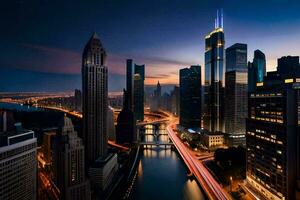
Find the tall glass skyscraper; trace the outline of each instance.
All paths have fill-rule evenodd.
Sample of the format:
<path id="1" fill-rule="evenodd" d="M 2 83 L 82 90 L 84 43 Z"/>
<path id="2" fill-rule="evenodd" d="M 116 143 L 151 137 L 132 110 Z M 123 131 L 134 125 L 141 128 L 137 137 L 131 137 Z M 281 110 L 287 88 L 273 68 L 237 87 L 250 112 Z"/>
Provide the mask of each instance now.
<path id="1" fill-rule="evenodd" d="M 231 134 L 245 134 L 245 120 L 247 116 L 247 71 L 247 44 L 236 43 L 226 49 L 226 62 L 225 85 L 225 129 L 226 133 Z"/>
<path id="2" fill-rule="evenodd" d="M 248 62 L 248 91 L 251 92 L 255 91 L 256 85 L 258 83 L 264 82 L 263 81 L 265 75 L 266 77 L 266 61 L 265 54 L 261 51 L 259 50 L 255 50 L 254 54 L 253 63 Z"/>
<path id="3" fill-rule="evenodd" d="M 204 128 L 212 133 L 220 131 L 224 132 L 224 95 L 225 77 L 224 54 L 224 46 L 225 44 L 223 26 L 223 18 L 222 13 L 217 12 L 219 13 L 215 22 L 215 29 L 211 32 L 205 37 L 205 68 L 204 103 L 204 113 L 203 118 L 204 124 Z"/>
<path id="4" fill-rule="evenodd" d="M 226 49 L 226 72 L 233 71 L 247 71 L 247 44 L 237 43 L 231 46 Z"/>

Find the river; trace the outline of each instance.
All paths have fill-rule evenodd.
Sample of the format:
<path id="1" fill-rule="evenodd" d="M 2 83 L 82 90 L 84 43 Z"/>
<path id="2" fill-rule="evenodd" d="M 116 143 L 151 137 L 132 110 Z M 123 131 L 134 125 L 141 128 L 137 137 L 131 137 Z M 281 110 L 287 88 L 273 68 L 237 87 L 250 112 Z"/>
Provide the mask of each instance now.
<path id="1" fill-rule="evenodd" d="M 183 199 L 188 200 L 201 200 L 205 198 L 201 189 L 198 184 L 195 180 L 190 180 L 187 176 L 187 169 L 184 163 L 180 158 L 178 153 L 170 148 L 160 147 L 154 147 L 152 148 L 144 149 L 141 154 L 140 159 L 138 166 L 137 172 L 137 176 L 130 199 L 139 199 L 146 200 L 161 199 L 165 200 L 170 199 L 174 200 L 178 199 L 179 200 Z M 154 131 L 152 126 L 148 125 L 145 129 L 146 133 L 150 134 Z M 169 140 L 167 136 L 164 135 L 159 137 L 159 142 L 166 142 Z M 161 125 L 159 128 L 159 133 L 166 133 L 165 125 Z M 150 135 L 147 135 L 144 140 L 150 142 L 154 140 L 154 137 Z"/>
<path id="2" fill-rule="evenodd" d="M 198 184 L 195 180 L 190 180 L 187 176 L 187 169 L 184 163 L 180 158 L 177 152 L 169 147 L 155 147 L 142 150 L 137 170 L 137 176 L 131 193 L 129 198 L 133 200 L 166 200 L 170 199 L 175 200 L 201 200 L 206 198 Z M 50 113 L 55 111 L 48 111 L 34 107 L 17 105 L 18 104 L 0 103 L 0 108 L 17 111 L 30 112 L 38 111 L 42 113 L 48 112 Z M 145 129 L 146 133 L 150 134 L 154 131 L 152 125 L 148 125 Z M 164 142 L 168 142 L 169 139 L 167 135 L 159 136 L 159 141 Z M 159 126 L 158 133 L 166 133 L 166 128 L 164 124 Z M 155 138 L 151 135 L 146 135 L 145 141 L 151 142 Z"/>

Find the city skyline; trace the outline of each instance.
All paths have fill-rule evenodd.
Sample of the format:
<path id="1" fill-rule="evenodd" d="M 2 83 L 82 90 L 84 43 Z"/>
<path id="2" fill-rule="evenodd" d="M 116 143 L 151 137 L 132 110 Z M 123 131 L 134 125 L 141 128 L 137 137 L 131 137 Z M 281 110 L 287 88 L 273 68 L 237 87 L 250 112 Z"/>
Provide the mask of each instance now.
<path id="1" fill-rule="evenodd" d="M 184 3 L 180 0 L 128 1 L 116 1 L 102 0 L 86 2 L 50 1 L 42 0 L 27 2 L 20 0 L 4 4 L 3 27 L 8 27 L 6 31 L 0 33 L 0 92 L 0 200 L 19 199 L 65 200 L 116 199 L 190 199 L 194 200 L 215 199 L 221 200 L 244 199 L 300 200 L 300 64 L 297 34 L 300 4 L 293 0 L 246 1 L 234 0 L 190 0 Z"/>
<path id="2" fill-rule="evenodd" d="M 97 32 L 110 55 L 108 59 L 110 85 L 114 85 L 109 91 L 122 91 L 122 86 L 125 81 L 125 67 L 127 58 L 132 58 L 138 63 L 144 63 L 146 67 L 145 85 L 155 85 L 159 79 L 162 85 L 169 84 L 178 84 L 178 72 L 180 68 L 196 64 L 203 66 L 204 58 L 204 37 L 213 27 L 213 17 L 217 8 L 223 8 L 225 21 L 224 26 L 227 35 L 225 48 L 237 42 L 248 43 L 248 60 L 252 59 L 254 49 L 260 49 L 266 54 L 267 62 L 267 71 L 275 70 L 277 58 L 283 55 L 296 55 L 299 50 L 297 46 L 297 24 L 299 20 L 298 6 L 295 0 L 287 2 L 275 0 L 270 2 L 242 2 L 234 1 L 227 6 L 224 1 L 217 2 L 199 1 L 191 1 L 183 3 L 176 1 L 171 3 L 167 1 L 150 3 L 144 2 L 132 2 L 132 4 L 101 1 L 89 4 L 77 3 L 70 5 L 66 3 L 57 4 L 44 2 L 36 3 L 5 3 L 3 12 L 4 26 L 13 28 L 1 33 L 2 51 L 0 66 L 1 76 L 3 83 L 15 78 L 11 72 L 16 72 L 22 76 L 18 83 L 23 82 L 23 89 L 29 91 L 29 85 L 36 85 L 32 79 L 46 80 L 42 86 L 35 87 L 34 91 L 53 91 L 54 83 L 64 80 L 66 84 L 62 90 L 74 89 L 80 87 L 80 62 L 81 54 L 80 50 L 84 45 L 84 39 L 90 35 L 93 30 Z M 10 91 L 23 90 L 15 84 L 1 85 L 0 91 Z M 102 17 L 98 22 L 86 20 L 91 17 Z M 128 16 L 125 10 L 133 10 L 132 14 Z M 86 14 L 88 10 L 94 11 L 95 14 Z M 74 18 L 77 14 L 83 17 Z M 56 25 L 60 28 L 57 34 Z M 255 16 L 252 14 L 255 9 Z M 266 10 L 273 10 L 267 13 Z M 129 39 L 126 35 L 130 35 Z"/>

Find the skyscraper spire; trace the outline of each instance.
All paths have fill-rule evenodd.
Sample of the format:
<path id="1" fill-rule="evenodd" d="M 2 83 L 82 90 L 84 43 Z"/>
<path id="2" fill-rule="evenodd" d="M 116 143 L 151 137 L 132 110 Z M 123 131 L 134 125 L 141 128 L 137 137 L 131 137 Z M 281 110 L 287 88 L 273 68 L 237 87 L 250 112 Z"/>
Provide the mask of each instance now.
<path id="1" fill-rule="evenodd" d="M 215 19 L 215 29 L 219 28 L 223 28 L 223 9 L 218 9 L 217 12 L 217 17 Z"/>

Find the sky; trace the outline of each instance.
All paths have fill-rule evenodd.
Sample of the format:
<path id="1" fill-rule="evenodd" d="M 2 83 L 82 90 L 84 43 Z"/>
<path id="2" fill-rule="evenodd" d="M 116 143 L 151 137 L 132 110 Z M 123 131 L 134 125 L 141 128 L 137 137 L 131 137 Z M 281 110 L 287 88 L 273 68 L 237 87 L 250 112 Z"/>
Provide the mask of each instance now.
<path id="1" fill-rule="evenodd" d="M 33 91 L 68 91 L 81 87 L 81 59 L 83 48 L 94 31 L 98 34 L 108 54 L 109 84 L 109 91 L 121 91 L 125 84 L 125 67 L 126 59 L 131 58 L 138 64 L 146 64 L 146 85 L 155 85 L 158 80 L 164 85 L 178 84 L 178 75 L 179 69 L 194 64 L 199 64 L 203 66 L 204 56 L 204 38 L 206 34 L 213 30 L 216 10 L 222 7 L 224 14 L 225 47 L 228 47 L 235 43 L 248 43 L 248 60 L 252 61 L 254 49 L 260 49 L 266 54 L 268 71 L 275 70 L 277 58 L 287 55 L 300 55 L 300 2 L 295 0 L 171 0 L 99 0 L 95 1 L 61 0 L 9 0 L 1 2 L 0 13 L 0 92 Z"/>

